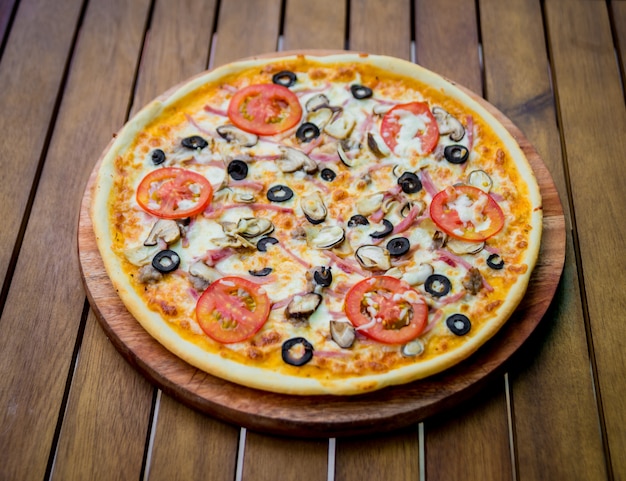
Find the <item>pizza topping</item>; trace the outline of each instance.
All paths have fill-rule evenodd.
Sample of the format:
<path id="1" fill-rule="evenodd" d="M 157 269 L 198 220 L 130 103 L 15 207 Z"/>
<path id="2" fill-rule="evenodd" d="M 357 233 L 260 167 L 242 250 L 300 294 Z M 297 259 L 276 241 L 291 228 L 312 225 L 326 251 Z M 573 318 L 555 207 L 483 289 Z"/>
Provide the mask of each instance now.
<path id="1" fill-rule="evenodd" d="M 221 278 L 222 276 L 219 272 L 202 261 L 195 261 L 189 268 L 189 273 L 194 287 L 198 290 L 203 291 L 207 288 L 209 284 Z"/>
<path id="2" fill-rule="evenodd" d="M 478 188 L 484 192 L 489 193 L 493 185 L 493 182 L 491 178 L 485 171 L 481 170 L 474 170 L 469 174 L 468 179 L 468 184 Z"/>
<path id="3" fill-rule="evenodd" d="M 465 146 L 458 144 L 452 144 L 454 145 L 449 145 L 444 148 L 444 156 L 448 162 L 455 164 L 461 164 L 466 162 L 469 157 L 469 150 Z"/>
<path id="4" fill-rule="evenodd" d="M 202 137 L 197 135 L 192 136 L 188 137 L 182 139 L 181 143 L 183 147 L 194 150 L 199 150 L 204 148 L 208 146 L 208 142 Z"/>
<path id="5" fill-rule="evenodd" d="M 273 83 L 286 87 L 290 87 L 297 81 L 297 77 L 295 73 L 287 70 L 283 70 L 273 75 L 272 80 Z"/>
<path id="6" fill-rule="evenodd" d="M 471 267 L 463 281 L 463 287 L 469 292 L 473 295 L 477 294 L 483 286 L 483 282 L 484 280 L 479 270 L 475 267 Z"/>
<path id="7" fill-rule="evenodd" d="M 257 243 L 257 249 L 261 252 L 266 252 L 269 245 L 274 245 L 279 243 L 278 239 L 268 236 L 260 239 Z"/>
<path id="8" fill-rule="evenodd" d="M 484 248 L 485 242 L 471 242 L 453 238 L 449 238 L 445 244 L 448 249 L 453 253 L 458 255 L 469 254 L 471 255 L 476 254 Z"/>
<path id="9" fill-rule="evenodd" d="M 228 108 L 228 116 L 233 124 L 245 131 L 259 135 L 272 135 L 283 132 L 293 127 L 299 122 L 302 115 L 302 109 L 296 95 L 284 86 L 276 84 L 258 84 L 249 86 L 237 91 L 231 99 Z"/>
<path id="10" fill-rule="evenodd" d="M 451 283 L 449 279 L 443 275 L 439 274 L 433 274 L 428 277 L 424 283 L 424 289 L 432 296 L 437 298 L 442 297 L 448 294 L 451 290 Z"/>
<path id="11" fill-rule="evenodd" d="M 269 275 L 273 270 L 273 269 L 269 267 L 265 267 L 265 268 L 258 270 L 251 270 L 247 271 L 253 276 L 258 277 L 264 277 Z"/>
<path id="12" fill-rule="evenodd" d="M 380 210 L 385 196 L 384 192 L 377 192 L 379 193 L 370 194 L 359 198 L 356 202 L 356 208 L 359 213 L 364 216 L 370 215 Z"/>
<path id="13" fill-rule="evenodd" d="M 300 150 L 289 147 L 280 147 L 281 153 L 280 157 L 276 159 L 276 163 L 280 170 L 285 173 L 291 173 L 301 169 L 308 173 L 312 173 L 316 171 L 318 167 L 316 162 Z"/>
<path id="14" fill-rule="evenodd" d="M 293 191 L 288 187 L 284 185 L 275 185 L 269 188 L 267 192 L 267 197 L 269 201 L 276 202 L 284 202 L 290 200 L 293 196 Z"/>
<path id="15" fill-rule="evenodd" d="M 314 112 L 321 109 L 326 108 L 330 108 L 330 102 L 327 96 L 321 93 L 315 95 L 308 99 L 305 105 L 307 112 Z"/>
<path id="16" fill-rule="evenodd" d="M 240 342 L 248 339 L 258 332 L 267 320 L 270 310 L 270 302 L 264 290 L 256 284 L 241 277 L 229 276 L 218 279 L 209 285 L 198 301 L 196 307 L 196 316 L 201 328 L 208 336 L 221 343 L 231 343 Z"/>
<path id="17" fill-rule="evenodd" d="M 356 332 L 354 328 L 350 323 L 342 321 L 331 320 L 329 325 L 331 336 L 334 342 L 340 347 L 346 349 L 352 347 L 356 338 Z"/>
<path id="18" fill-rule="evenodd" d="M 440 107 L 436 106 L 431 110 L 438 123 L 439 134 L 444 135 L 449 135 L 449 137 L 452 141 L 457 142 L 463 138 L 465 134 L 465 130 L 461 122 L 446 111 Z"/>
<path id="19" fill-rule="evenodd" d="M 230 229 L 224 228 L 225 233 L 229 235 L 235 234 L 239 234 L 244 237 L 250 239 L 274 232 L 274 226 L 272 222 L 267 219 L 259 217 L 251 217 L 249 218 L 242 218 L 237 222 L 235 231 Z"/>
<path id="20" fill-rule="evenodd" d="M 390 254 L 388 250 L 376 245 L 365 244 L 359 247 L 355 252 L 355 256 L 360 265 L 364 268 L 370 270 L 379 270 L 386 271 L 391 268 Z"/>
<path id="21" fill-rule="evenodd" d="M 351 228 L 359 226 L 364 226 L 369 225 L 369 221 L 368 220 L 365 216 L 358 214 L 352 216 L 349 220 L 347 224 L 347 226 Z"/>
<path id="22" fill-rule="evenodd" d="M 346 139 L 350 135 L 356 124 L 356 119 L 352 117 L 349 113 L 343 111 L 343 115 L 339 116 L 335 116 L 333 120 L 324 127 L 324 131 L 331 136 L 337 139 Z"/>
<path id="23" fill-rule="evenodd" d="M 178 254 L 171 250 L 167 249 L 159 252 L 155 255 L 152 261 L 152 266 L 157 270 L 162 273 L 167 273 L 171 272 L 175 270 L 179 267 L 180 263 L 180 258 Z"/>
<path id="24" fill-rule="evenodd" d="M 380 129 L 382 138 L 389 148 L 398 155 L 409 155 L 413 152 L 422 155 L 430 153 L 436 147 L 439 137 L 437 122 L 430 111 L 426 102 L 413 102 L 411 103 L 397 105 L 387 112 L 383 118 Z"/>
<path id="25" fill-rule="evenodd" d="M 324 221 L 327 215 L 327 210 L 321 195 L 318 191 L 315 191 L 305 196 L 300 199 L 300 206 L 307 220 L 313 224 L 318 224 Z"/>
<path id="26" fill-rule="evenodd" d="M 462 336 L 468 333 L 471 329 L 471 323 L 468 317 L 462 314 L 458 313 L 450 316 L 446 319 L 446 324 L 449 329 L 453 333 L 458 336 Z"/>
<path id="27" fill-rule="evenodd" d="M 154 165 L 159 165 L 165 161 L 166 160 L 166 156 L 163 150 L 159 149 L 156 149 L 152 151 L 151 156 L 151 161 L 152 161 Z"/>
<path id="28" fill-rule="evenodd" d="M 406 357 L 415 357 L 420 355 L 424 352 L 425 348 L 423 343 L 420 339 L 416 339 L 407 343 L 402 346 L 401 351 L 402 355 Z"/>
<path id="29" fill-rule="evenodd" d="M 314 348 L 307 340 L 301 337 L 297 337 L 285 341 L 282 346 L 282 358 L 285 363 L 295 366 L 301 366 L 309 362 L 313 357 Z"/>
<path id="30" fill-rule="evenodd" d="M 404 237 L 397 237 L 392 239 L 387 243 L 386 247 L 389 252 L 391 256 L 396 257 L 402 256 L 408 252 L 410 248 L 410 242 L 408 238 Z"/>
<path id="31" fill-rule="evenodd" d="M 345 231 L 339 226 L 327 226 L 322 228 L 318 231 L 314 231 L 307 234 L 307 242 L 313 247 L 319 249 L 329 249 L 343 242 L 345 238 Z"/>
<path id="32" fill-rule="evenodd" d="M 163 279 L 163 274 L 154 268 L 152 264 L 148 264 L 142 266 L 138 271 L 138 281 L 143 284 L 149 284 L 158 282 Z"/>
<path id="33" fill-rule="evenodd" d="M 316 284 L 323 287 L 327 287 L 331 285 L 333 279 L 331 269 L 330 267 L 321 266 L 316 268 L 313 273 L 313 278 Z"/>
<path id="34" fill-rule="evenodd" d="M 495 270 L 499 270 L 503 269 L 504 265 L 504 261 L 500 256 L 500 255 L 496 253 L 492 253 L 487 259 L 487 265 L 491 268 Z"/>
<path id="35" fill-rule="evenodd" d="M 213 192 L 211 185 L 205 177 L 193 171 L 172 167 L 167 167 L 152 171 L 145 176 L 138 186 L 136 196 L 137 201 L 144 210 L 158 217 L 166 219 L 176 219 L 188 217 L 200 213 L 207 207 L 211 200 Z"/>
<path id="36" fill-rule="evenodd" d="M 361 85 L 357 84 L 352 84 L 350 88 L 352 95 L 357 99 L 364 99 L 372 97 L 373 93 L 372 89 L 366 86 Z"/>
<path id="37" fill-rule="evenodd" d="M 246 147 L 251 147 L 257 144 L 258 140 L 258 136 L 253 133 L 246 132 L 231 124 L 225 124 L 227 125 L 218 126 L 216 130 L 219 135 L 229 143 L 234 143 Z"/>
<path id="38" fill-rule="evenodd" d="M 401 278 L 404 281 L 413 286 L 418 285 L 424 284 L 429 277 L 435 272 L 431 264 L 425 263 L 421 263 L 417 269 L 405 271 Z"/>
<path id="39" fill-rule="evenodd" d="M 382 158 L 380 157 L 385 157 L 390 154 L 388 151 L 384 151 L 379 145 L 376 139 L 373 134 L 368 132 L 367 137 L 367 143 L 368 147 L 373 154 L 377 157 Z"/>
<path id="40" fill-rule="evenodd" d="M 422 188 L 422 183 L 419 178 L 415 173 L 409 172 L 404 172 L 398 179 L 398 183 L 401 187 L 403 192 L 408 194 L 415 193 L 419 192 Z"/>
<path id="41" fill-rule="evenodd" d="M 389 235 L 394 231 L 394 227 L 392 223 L 388 220 L 386 219 L 382 219 L 383 226 L 383 230 L 377 231 L 370 233 L 370 236 L 375 239 L 380 239 L 385 237 Z"/>
<path id="42" fill-rule="evenodd" d="M 296 137 L 302 142 L 306 143 L 311 141 L 316 138 L 320 136 L 320 130 L 316 124 L 309 122 L 305 122 L 297 129 L 296 133 Z"/>
<path id="43" fill-rule="evenodd" d="M 323 168 L 320 174 L 321 178 L 327 182 L 331 182 L 335 179 L 337 174 L 331 169 L 327 168 Z"/>
<path id="44" fill-rule="evenodd" d="M 319 306 L 322 300 L 322 296 L 320 294 L 313 292 L 306 293 L 308 294 L 294 296 L 285 309 L 285 314 L 287 318 L 299 320 L 307 319 Z"/>
<path id="45" fill-rule="evenodd" d="M 227 171 L 233 180 L 242 180 L 246 178 L 248 174 L 248 165 L 244 161 L 235 159 L 228 164 Z"/>

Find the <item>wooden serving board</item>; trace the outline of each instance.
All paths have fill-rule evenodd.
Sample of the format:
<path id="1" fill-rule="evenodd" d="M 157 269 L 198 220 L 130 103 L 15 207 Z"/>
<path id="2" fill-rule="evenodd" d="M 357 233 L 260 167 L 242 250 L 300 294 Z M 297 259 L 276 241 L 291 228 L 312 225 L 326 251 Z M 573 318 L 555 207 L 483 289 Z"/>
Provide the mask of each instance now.
<path id="1" fill-rule="evenodd" d="M 335 437 L 395 430 L 415 423 L 458 405 L 478 392 L 490 378 L 503 371 L 504 364 L 527 339 L 539 323 L 551 302 L 559 282 L 565 259 L 565 222 L 561 203 L 550 173 L 534 148 L 508 118 L 483 99 L 464 89 L 471 96 L 485 107 L 502 123 L 518 142 L 533 167 L 543 196 L 544 224 L 542 243 L 538 261 L 522 303 L 498 334 L 466 361 L 438 375 L 402 386 L 389 387 L 376 392 L 355 396 L 292 396 L 251 389 L 214 377 L 188 364 L 168 351 L 149 335 L 129 313 L 115 291 L 106 273 L 97 245 L 89 213 L 91 194 L 99 166 L 94 166 L 81 205 L 78 234 L 78 246 L 81 269 L 87 296 L 105 332 L 122 355 L 149 380 L 168 394 L 189 406 L 227 422 L 262 432 L 301 437 Z"/>

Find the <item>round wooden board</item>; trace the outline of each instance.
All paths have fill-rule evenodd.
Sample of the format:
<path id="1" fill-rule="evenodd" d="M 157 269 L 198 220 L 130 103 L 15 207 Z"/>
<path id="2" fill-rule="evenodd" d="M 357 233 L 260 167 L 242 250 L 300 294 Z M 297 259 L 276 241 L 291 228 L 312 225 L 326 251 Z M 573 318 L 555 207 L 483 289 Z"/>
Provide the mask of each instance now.
<path id="1" fill-rule="evenodd" d="M 405 385 L 386 388 L 369 394 L 354 396 L 293 396 L 255 390 L 231 383 L 207 374 L 188 364 L 168 351 L 149 335 L 128 312 L 110 282 L 97 247 L 89 212 L 91 193 L 99 167 L 99 162 L 91 174 L 81 205 L 78 234 L 78 247 L 81 270 L 88 298 L 106 334 L 125 358 L 148 379 L 168 394 L 189 406 L 227 422 L 262 432 L 301 437 L 335 437 L 395 430 L 413 424 L 456 405 L 472 396 L 495 374 L 501 372 L 503 365 L 534 331 L 550 304 L 559 282 L 565 260 L 565 221 L 559 197 L 549 171 L 533 147 L 509 119 L 487 102 L 470 91 L 462 89 L 492 113 L 515 138 L 526 155 L 536 175 L 543 199 L 544 226 L 541 250 L 524 299 L 514 314 L 496 336 L 464 362 L 438 375 Z"/>

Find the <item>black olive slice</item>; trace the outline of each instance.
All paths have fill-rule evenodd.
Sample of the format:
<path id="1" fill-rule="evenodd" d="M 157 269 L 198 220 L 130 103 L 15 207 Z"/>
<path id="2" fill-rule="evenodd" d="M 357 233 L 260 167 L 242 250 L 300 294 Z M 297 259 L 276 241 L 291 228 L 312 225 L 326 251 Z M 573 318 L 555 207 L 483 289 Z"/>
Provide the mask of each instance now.
<path id="1" fill-rule="evenodd" d="M 297 129 L 296 133 L 296 137 L 302 142 L 309 142 L 316 138 L 320 136 L 320 129 L 314 124 L 310 122 L 305 122 Z"/>
<path id="2" fill-rule="evenodd" d="M 365 225 L 369 225 L 369 221 L 368 220 L 365 216 L 358 214 L 356 214 L 351 217 L 348 222 L 348 227 L 355 227 L 360 225 L 365 226 Z"/>
<path id="3" fill-rule="evenodd" d="M 287 201 L 293 197 L 293 191 L 288 187 L 284 185 L 279 184 L 273 186 L 268 189 L 267 193 L 267 197 L 270 201 L 277 202 L 282 202 Z"/>
<path id="4" fill-rule="evenodd" d="M 208 146 L 208 142 L 200 136 L 194 135 L 183 139 L 181 142 L 183 146 L 189 149 L 202 149 Z"/>
<path id="5" fill-rule="evenodd" d="M 272 82 L 275 84 L 281 85 L 285 87 L 289 87 L 293 85 L 297 80 L 296 74 L 292 72 L 287 70 L 283 70 L 273 75 Z"/>
<path id="6" fill-rule="evenodd" d="M 350 88 L 352 95 L 357 99 L 365 99 L 370 97 L 374 94 L 373 93 L 372 89 L 363 85 L 353 84 Z"/>
<path id="7" fill-rule="evenodd" d="M 175 270 L 179 267 L 180 263 L 180 259 L 179 255 L 175 252 L 171 250 L 167 249 L 159 252 L 155 255 L 152 261 L 152 266 L 160 272 L 163 273 L 167 273 L 171 272 Z"/>
<path id="8" fill-rule="evenodd" d="M 410 247 L 410 242 L 408 238 L 404 237 L 397 237 L 388 241 L 386 247 L 390 255 L 395 257 L 404 255 L 409 251 Z"/>
<path id="9" fill-rule="evenodd" d="M 261 252 L 266 252 L 267 250 L 267 246 L 270 245 L 274 245 L 279 243 L 278 239 L 275 238 L 270 236 L 268 236 L 260 239 L 257 243 L 257 249 Z"/>
<path id="10" fill-rule="evenodd" d="M 383 238 L 392 233 L 392 232 L 394 228 L 393 224 L 388 220 L 383 218 L 382 222 L 384 226 L 383 230 L 374 232 L 370 234 L 371 237 L 377 239 Z"/>
<path id="11" fill-rule="evenodd" d="M 327 287 L 331 285 L 333 277 L 332 276 L 331 268 L 323 266 L 316 269 L 313 276 L 315 283 L 323 287 Z"/>
<path id="12" fill-rule="evenodd" d="M 253 276 L 256 276 L 261 277 L 269 275 L 273 270 L 273 269 L 269 267 L 266 267 L 260 270 L 251 270 L 247 271 Z"/>
<path id="13" fill-rule="evenodd" d="M 246 178 L 248 173 L 248 165 L 244 161 L 240 160 L 234 160 L 229 163 L 227 170 L 229 174 L 233 180 L 242 180 Z"/>
<path id="14" fill-rule="evenodd" d="M 327 168 L 325 168 L 321 171 L 320 175 L 323 180 L 328 182 L 332 182 L 336 177 L 336 173 L 331 169 Z"/>
<path id="15" fill-rule="evenodd" d="M 487 261 L 487 265 L 493 269 L 497 270 L 501 270 L 504 266 L 504 261 L 500 256 L 499 254 L 493 253 L 488 257 Z"/>
<path id="16" fill-rule="evenodd" d="M 449 145 L 444 148 L 444 156 L 450 163 L 457 164 L 461 164 L 467 161 L 469 155 L 469 151 L 465 146 L 456 144 L 454 145 Z"/>
<path id="17" fill-rule="evenodd" d="M 305 339 L 301 337 L 295 337 L 297 338 L 292 338 L 284 342 L 282 346 L 282 358 L 285 363 L 295 366 L 301 366 L 309 362 L 313 356 L 313 346 Z M 296 357 L 292 354 L 291 349 L 298 344 L 302 344 L 304 351 L 300 357 Z"/>
<path id="18" fill-rule="evenodd" d="M 415 193 L 419 192 L 422 188 L 422 183 L 419 178 L 415 173 L 409 172 L 404 172 L 398 179 L 397 183 L 401 186 L 403 193 Z"/>
<path id="19" fill-rule="evenodd" d="M 450 280 L 446 277 L 442 275 L 438 274 L 431 274 L 426 280 L 424 284 L 425 290 L 434 297 L 442 297 L 446 295 L 450 292 L 451 288 L 451 284 Z"/>
<path id="20" fill-rule="evenodd" d="M 453 314 L 446 319 L 446 324 L 449 329 L 453 333 L 458 336 L 462 336 L 468 333 L 471 329 L 471 323 L 468 317 L 462 314 Z"/>
<path id="21" fill-rule="evenodd" d="M 152 151 L 151 155 L 151 159 L 154 165 L 158 165 L 162 163 L 166 160 L 166 157 L 164 151 L 160 149 L 156 149 Z"/>

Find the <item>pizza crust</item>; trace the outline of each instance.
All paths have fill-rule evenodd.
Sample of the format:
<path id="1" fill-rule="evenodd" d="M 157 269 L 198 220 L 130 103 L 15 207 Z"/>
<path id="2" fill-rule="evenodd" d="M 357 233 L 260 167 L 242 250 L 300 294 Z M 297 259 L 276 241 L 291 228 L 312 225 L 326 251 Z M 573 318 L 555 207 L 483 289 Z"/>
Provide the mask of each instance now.
<path id="1" fill-rule="evenodd" d="M 522 263 L 527 265 L 527 271 L 520 275 L 497 310 L 497 315 L 452 350 L 422 362 L 404 365 L 386 372 L 372 373 L 357 377 L 327 374 L 305 377 L 299 373 L 291 374 L 281 370 L 274 370 L 262 365 L 257 366 L 241 363 L 240 358 L 226 355 L 220 350 L 207 349 L 207 343 L 198 340 L 198 336 L 181 336 L 180 331 L 156 311 L 149 309 L 145 301 L 128 279 L 123 260 L 111 250 L 114 243 L 110 220 L 111 202 L 110 195 L 116 176 L 115 160 L 131 146 L 136 138 L 152 120 L 160 115 L 170 106 L 180 101 L 203 86 L 248 70 L 253 67 L 263 67 L 276 59 L 256 58 L 227 65 L 197 76 L 171 89 L 146 106 L 121 129 L 101 157 L 97 180 L 94 189 L 91 213 L 97 242 L 107 273 L 120 297 L 130 312 L 151 336 L 180 358 L 204 371 L 221 378 L 253 388 L 295 395 L 316 395 L 321 394 L 350 395 L 373 391 L 391 385 L 403 384 L 435 374 L 461 362 L 475 352 L 496 333 L 513 312 L 523 297 L 539 253 L 542 225 L 541 196 L 532 170 L 517 142 L 504 126 L 467 92 L 437 75 L 414 64 L 388 57 L 343 53 L 338 55 L 310 56 L 306 57 L 322 64 L 361 63 L 378 67 L 396 75 L 417 78 L 464 106 L 487 123 L 501 141 L 514 162 L 528 190 L 527 198 L 532 207 L 531 230 L 527 240 L 528 244 Z M 280 61 L 289 61 L 300 56 L 280 56 Z"/>

